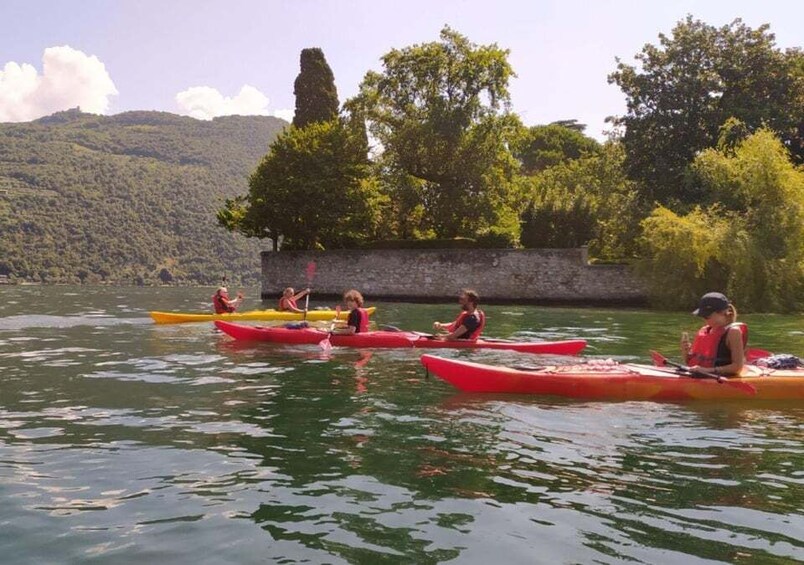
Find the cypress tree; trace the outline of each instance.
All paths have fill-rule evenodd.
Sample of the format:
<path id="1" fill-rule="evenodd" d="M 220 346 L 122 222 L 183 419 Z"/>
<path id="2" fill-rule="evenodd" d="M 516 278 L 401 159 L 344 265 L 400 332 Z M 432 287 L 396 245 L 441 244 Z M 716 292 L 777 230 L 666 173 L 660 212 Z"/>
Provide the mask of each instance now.
<path id="1" fill-rule="evenodd" d="M 296 104 L 293 125 L 298 128 L 302 128 L 311 123 L 329 121 L 337 116 L 339 105 L 336 87 L 334 83 L 334 76 L 320 48 L 306 48 L 301 51 L 300 60 L 300 72 L 294 83 L 294 92 L 296 99 Z"/>

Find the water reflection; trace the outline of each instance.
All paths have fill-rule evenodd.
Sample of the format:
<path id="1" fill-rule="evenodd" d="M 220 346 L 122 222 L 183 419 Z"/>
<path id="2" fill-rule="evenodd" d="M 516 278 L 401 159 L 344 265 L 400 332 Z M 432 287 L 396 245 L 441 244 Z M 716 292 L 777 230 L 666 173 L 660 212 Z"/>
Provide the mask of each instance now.
<path id="1" fill-rule="evenodd" d="M 804 409 L 799 405 L 606 403 L 529 397 L 458 395 L 447 384 L 425 377 L 416 351 L 364 351 L 335 348 L 328 356 L 317 348 L 236 344 L 207 325 L 163 326 L 139 323 L 40 327 L 30 324 L 0 331 L 0 497 L 0 555 L 9 563 L 105 561 L 162 563 L 300 561 L 323 562 L 620 562 L 714 561 L 789 562 L 804 556 L 804 521 L 800 502 Z M 583 334 L 594 344 L 593 355 L 627 357 L 653 341 L 675 343 L 677 321 L 654 313 L 552 310 L 508 307 L 490 308 L 496 336 Z M 140 295 L 109 288 L 63 299 L 44 288 L 37 290 L 44 315 L 143 319 L 147 308 L 164 309 L 158 298 L 174 297 L 177 310 L 198 300 L 181 288 Z M 383 305 L 389 324 L 423 328 L 441 313 L 436 306 Z M 504 363 L 523 357 L 505 352 L 448 352 L 457 357 Z M 0 304 L 0 321 L 24 314 L 7 304 Z"/>

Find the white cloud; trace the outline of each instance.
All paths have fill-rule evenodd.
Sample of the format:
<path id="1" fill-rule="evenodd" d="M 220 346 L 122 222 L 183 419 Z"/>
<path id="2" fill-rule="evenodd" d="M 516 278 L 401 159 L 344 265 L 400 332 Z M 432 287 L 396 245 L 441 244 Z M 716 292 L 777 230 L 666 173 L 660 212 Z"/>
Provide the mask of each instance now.
<path id="1" fill-rule="evenodd" d="M 32 120 L 59 111 L 79 106 L 83 112 L 104 113 L 109 109 L 110 96 L 119 94 L 103 63 L 95 56 L 91 56 L 68 46 L 58 46 L 44 49 L 42 75 L 38 74 L 34 66 L 26 63 L 7 62 L 0 72 L 0 122 L 15 122 Z"/>
<path id="2" fill-rule="evenodd" d="M 235 97 L 225 97 L 221 92 L 214 88 L 206 86 L 191 87 L 177 94 L 176 99 L 180 112 L 195 118 L 209 121 L 215 117 L 227 115 L 272 115 L 286 119 L 289 114 L 291 120 L 294 111 L 281 109 L 272 111 L 268 110 L 269 98 L 256 88 L 249 85 L 244 85 Z"/>
<path id="3" fill-rule="evenodd" d="M 290 122 L 293 120 L 295 113 L 295 109 L 276 109 L 272 115 L 276 117 L 284 120 Z"/>

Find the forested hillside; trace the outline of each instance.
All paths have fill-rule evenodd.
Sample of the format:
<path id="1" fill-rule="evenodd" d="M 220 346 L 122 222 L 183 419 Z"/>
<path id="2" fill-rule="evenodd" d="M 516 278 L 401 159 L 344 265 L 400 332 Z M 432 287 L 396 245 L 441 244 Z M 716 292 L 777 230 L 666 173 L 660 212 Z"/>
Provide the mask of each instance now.
<path id="1" fill-rule="evenodd" d="M 259 275 L 259 251 L 271 245 L 227 232 L 216 224 L 216 212 L 227 198 L 246 192 L 248 176 L 286 123 L 274 117 L 221 117 L 208 122 L 161 112 L 129 112 L 112 116 L 88 115 L 72 109 L 30 123 L 0 124 L 0 274 L 12 279 L 48 282 L 114 282 L 139 284 L 152 282 L 215 283 L 224 273 L 234 280 L 246 283 L 256 281 Z"/>

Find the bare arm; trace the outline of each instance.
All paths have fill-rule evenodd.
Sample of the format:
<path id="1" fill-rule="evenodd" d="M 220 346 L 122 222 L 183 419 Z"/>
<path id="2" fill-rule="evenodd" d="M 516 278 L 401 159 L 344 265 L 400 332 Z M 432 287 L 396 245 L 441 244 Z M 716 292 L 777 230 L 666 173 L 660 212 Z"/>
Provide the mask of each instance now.
<path id="1" fill-rule="evenodd" d="M 449 340 L 458 339 L 462 336 L 468 332 L 467 328 L 463 325 L 461 325 L 452 332 L 448 333 L 443 339 Z"/>
<path id="2" fill-rule="evenodd" d="M 356 328 L 350 325 L 346 325 L 348 326 L 333 329 L 332 333 L 339 335 L 352 335 L 356 333 Z"/>
<path id="3" fill-rule="evenodd" d="M 306 295 L 310 293 L 310 289 L 308 288 L 297 293 L 293 296 L 293 300 L 298 300 Z"/>
<path id="4" fill-rule="evenodd" d="M 737 328 L 730 328 L 726 338 L 726 342 L 731 354 L 732 363 L 728 365 L 717 367 L 715 372 L 719 374 L 732 375 L 736 375 L 740 373 L 745 363 L 745 352 L 743 342 L 742 332 Z"/>

